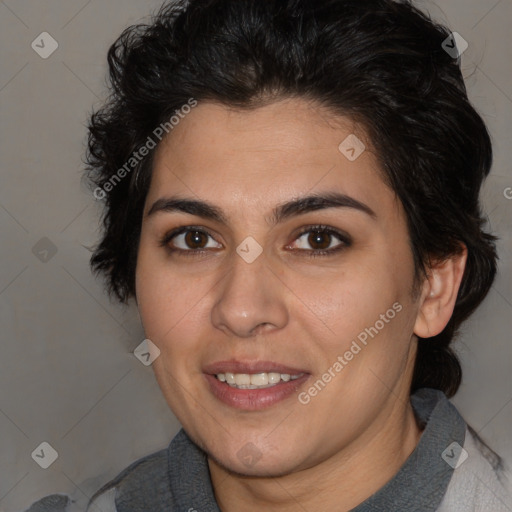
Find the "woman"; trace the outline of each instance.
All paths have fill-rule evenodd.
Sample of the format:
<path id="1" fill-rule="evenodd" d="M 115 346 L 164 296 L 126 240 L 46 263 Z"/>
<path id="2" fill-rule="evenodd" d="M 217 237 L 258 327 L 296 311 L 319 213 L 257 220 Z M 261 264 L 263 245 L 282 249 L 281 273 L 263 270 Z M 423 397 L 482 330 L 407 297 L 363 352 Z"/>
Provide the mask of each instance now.
<path id="1" fill-rule="evenodd" d="M 403 0 L 195 0 L 165 5 L 149 26 L 129 27 L 109 51 L 112 98 L 91 120 L 88 158 L 95 197 L 105 201 L 104 234 L 91 260 L 93 269 L 105 275 L 109 291 L 123 302 L 135 298 L 147 336 L 145 352 L 169 406 L 184 427 L 166 449 L 136 461 L 94 495 L 88 510 L 260 511 L 503 511 L 512 510 L 512 503 L 500 458 L 486 447 L 449 401 L 461 382 L 461 367 L 450 346 L 459 327 L 487 295 L 497 270 L 494 237 L 484 232 L 478 196 L 491 165 L 491 143 L 484 123 L 468 101 L 459 65 L 462 40 Z"/>

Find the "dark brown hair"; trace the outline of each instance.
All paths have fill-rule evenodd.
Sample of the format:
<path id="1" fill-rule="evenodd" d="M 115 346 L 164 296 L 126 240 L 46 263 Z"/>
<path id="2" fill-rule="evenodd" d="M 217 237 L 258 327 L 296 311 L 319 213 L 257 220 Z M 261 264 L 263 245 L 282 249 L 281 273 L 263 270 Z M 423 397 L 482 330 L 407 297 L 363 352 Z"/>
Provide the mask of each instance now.
<path id="1" fill-rule="evenodd" d="M 104 194 L 103 236 L 90 261 L 94 271 L 104 273 L 109 292 L 124 303 L 135 294 L 135 272 L 142 212 L 151 177 L 152 152 L 134 166 L 134 171 L 106 191 L 106 185 L 154 131 L 192 98 L 200 102 L 207 100 L 242 109 L 255 108 L 266 102 L 297 96 L 314 100 L 337 114 L 348 116 L 364 126 L 375 149 L 384 177 L 405 208 L 417 280 L 424 276 L 432 259 L 443 259 L 458 252 L 462 242 L 468 249 L 467 263 L 452 318 L 441 334 L 420 341 L 411 391 L 421 387 L 434 387 L 452 397 L 461 383 L 461 367 L 450 346 L 460 324 L 474 311 L 488 292 L 496 272 L 495 238 L 484 231 L 479 201 L 480 186 L 490 170 L 492 158 L 491 142 L 484 122 L 469 102 L 458 62 L 442 47 L 451 32 L 405 1 L 379 0 L 181 0 L 164 5 L 149 24 L 128 27 L 109 50 L 111 95 L 105 105 L 91 116 L 87 158 L 89 182 Z"/>

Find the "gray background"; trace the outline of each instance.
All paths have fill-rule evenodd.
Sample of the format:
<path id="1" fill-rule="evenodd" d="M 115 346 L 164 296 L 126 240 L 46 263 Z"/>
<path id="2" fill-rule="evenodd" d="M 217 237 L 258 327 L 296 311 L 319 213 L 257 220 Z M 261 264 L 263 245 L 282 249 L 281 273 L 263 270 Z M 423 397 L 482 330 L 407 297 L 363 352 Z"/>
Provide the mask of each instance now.
<path id="1" fill-rule="evenodd" d="M 162 1 L 0 0 L 1 109 L 0 274 L 1 355 L 0 360 L 0 512 L 21 510 L 43 496 L 57 492 L 70 494 L 81 507 L 96 489 L 137 458 L 167 446 L 179 426 L 162 397 L 151 370 L 139 362 L 132 353 L 144 337 L 136 308 L 110 304 L 100 281 L 93 278 L 88 267 L 89 249 L 97 240 L 100 205 L 80 182 L 87 115 L 105 96 L 106 52 L 121 30 L 151 13 Z M 506 198 L 507 187 L 512 187 L 510 134 L 512 107 L 511 39 L 512 1 L 449 0 L 441 2 L 419 2 L 436 18 L 447 23 L 470 43 L 461 60 L 471 99 L 487 123 L 494 141 L 495 164 L 482 196 L 491 227 L 500 237 L 500 273 L 485 303 L 466 326 L 456 346 L 464 365 L 464 383 L 453 401 L 470 424 L 512 465 L 512 350 L 510 341 L 512 311 L 511 274 L 512 199 Z M 45 60 L 30 47 L 33 40 L 45 30 L 58 41 L 58 50 Z M 30 455 L 44 441 L 58 451 L 58 459 L 46 470 L 39 467 Z"/>

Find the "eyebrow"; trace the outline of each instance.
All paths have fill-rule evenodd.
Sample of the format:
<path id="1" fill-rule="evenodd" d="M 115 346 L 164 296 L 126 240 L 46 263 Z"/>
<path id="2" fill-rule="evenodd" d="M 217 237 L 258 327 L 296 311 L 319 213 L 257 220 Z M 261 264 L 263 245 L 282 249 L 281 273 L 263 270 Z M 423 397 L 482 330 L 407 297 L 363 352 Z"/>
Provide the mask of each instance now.
<path id="1" fill-rule="evenodd" d="M 369 206 L 347 195 L 334 192 L 326 192 L 328 193 L 309 195 L 288 201 L 274 208 L 271 217 L 267 220 L 272 226 L 292 217 L 314 211 L 331 208 L 350 208 L 362 212 L 375 219 L 377 215 Z M 228 219 L 221 209 L 207 201 L 175 196 L 163 197 L 155 201 L 145 217 L 149 217 L 159 212 L 180 212 L 200 217 L 228 225 Z"/>

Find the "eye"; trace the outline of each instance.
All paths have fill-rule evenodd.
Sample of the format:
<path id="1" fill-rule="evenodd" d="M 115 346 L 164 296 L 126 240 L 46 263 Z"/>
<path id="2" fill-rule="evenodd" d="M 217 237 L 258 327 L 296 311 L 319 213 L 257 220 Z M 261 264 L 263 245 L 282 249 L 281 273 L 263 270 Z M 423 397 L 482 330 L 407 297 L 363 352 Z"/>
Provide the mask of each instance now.
<path id="1" fill-rule="evenodd" d="M 349 236 L 330 227 L 322 225 L 310 226 L 301 231 L 296 240 L 299 241 L 298 246 L 299 251 L 307 253 L 307 255 L 312 257 L 321 256 L 328 256 L 338 252 L 351 245 L 351 240 Z M 338 244 L 335 243 L 335 239 L 339 240 Z M 312 249 L 307 248 L 308 244 Z"/>
<path id="2" fill-rule="evenodd" d="M 351 239 L 348 235 L 328 226 L 321 225 L 309 226 L 303 229 L 295 240 L 300 242 L 294 249 L 291 244 L 287 248 L 291 247 L 299 253 L 312 257 L 332 255 L 351 245 Z M 204 254 L 210 250 L 222 248 L 222 244 L 215 242 L 212 235 L 203 228 L 192 226 L 183 226 L 173 230 L 165 235 L 160 241 L 160 246 L 165 247 L 172 253 L 180 253 L 186 256 L 199 256 Z M 308 244 L 313 249 L 307 249 Z M 336 245 L 335 238 L 339 241 Z M 208 241 L 209 237 L 213 242 Z"/>
<path id="3" fill-rule="evenodd" d="M 218 248 L 222 248 L 222 245 L 215 242 L 213 244 L 208 242 L 208 238 L 213 239 L 212 235 L 203 229 L 192 226 L 184 226 L 173 230 L 165 235 L 160 242 L 160 245 L 168 247 L 171 252 L 180 252 L 186 255 L 203 254 L 207 249 Z"/>

